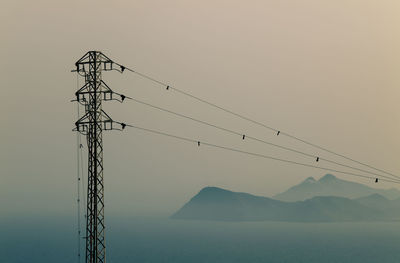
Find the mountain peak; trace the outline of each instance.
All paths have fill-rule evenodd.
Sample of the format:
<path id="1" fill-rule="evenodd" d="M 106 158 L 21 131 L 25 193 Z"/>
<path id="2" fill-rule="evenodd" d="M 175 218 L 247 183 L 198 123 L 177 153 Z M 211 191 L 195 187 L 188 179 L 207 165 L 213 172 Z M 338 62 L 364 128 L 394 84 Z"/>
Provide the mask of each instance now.
<path id="1" fill-rule="evenodd" d="M 198 199 L 213 198 L 219 196 L 224 196 L 228 195 L 232 193 L 231 191 L 220 188 L 219 187 L 207 186 L 200 190 L 200 192 L 194 197 Z"/>
<path id="2" fill-rule="evenodd" d="M 396 189 L 377 189 L 361 184 L 341 179 L 331 174 L 327 174 L 317 180 L 310 177 L 299 184 L 291 187 L 286 191 L 275 195 L 274 198 L 284 201 L 302 201 L 317 196 L 338 196 L 345 197 L 350 199 L 364 197 L 372 194 L 377 193 L 390 200 L 392 200 L 400 197 L 400 191 Z"/>
<path id="3" fill-rule="evenodd" d="M 223 192 L 228 190 L 226 190 L 218 187 L 212 186 L 208 186 L 203 188 L 199 191 L 202 193 L 207 192 Z"/>
<path id="4" fill-rule="evenodd" d="M 308 177 L 308 178 L 304 180 L 304 182 L 313 183 L 317 181 L 312 177 Z"/>
<path id="5" fill-rule="evenodd" d="M 337 179 L 338 178 L 331 174 L 326 174 L 326 175 L 320 178 L 319 181 L 322 182 L 327 182 L 332 181 Z"/>

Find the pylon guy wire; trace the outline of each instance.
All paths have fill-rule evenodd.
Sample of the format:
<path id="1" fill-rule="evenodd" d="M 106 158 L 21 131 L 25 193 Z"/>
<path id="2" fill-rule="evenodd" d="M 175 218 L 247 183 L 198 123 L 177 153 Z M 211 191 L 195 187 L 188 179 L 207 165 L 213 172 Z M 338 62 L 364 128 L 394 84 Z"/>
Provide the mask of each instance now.
<path id="1" fill-rule="evenodd" d="M 144 74 L 115 62 L 112 62 L 121 67 L 121 73 L 127 70 L 140 76 L 156 83 L 162 86 L 166 87 L 166 90 L 173 90 L 179 93 L 192 98 L 206 104 L 242 119 L 253 123 L 282 135 L 298 141 L 313 147 L 356 163 L 369 168 L 392 176 L 400 179 L 400 176 L 386 171 L 375 167 L 371 165 L 358 161 L 354 159 L 341 154 L 335 152 L 326 148 L 310 142 L 290 134 L 285 132 L 283 132 L 278 129 L 269 126 L 263 123 L 256 121 L 245 116 L 232 111 L 218 105 L 179 89 L 169 85 L 167 83 L 163 82 Z"/>
<path id="2" fill-rule="evenodd" d="M 239 149 L 215 144 L 207 142 L 181 136 L 175 135 L 161 131 L 151 129 L 124 123 L 118 123 L 125 127 L 129 127 L 151 133 L 165 136 L 188 142 L 195 143 L 200 147 L 202 145 L 221 149 L 229 151 L 236 152 L 252 156 L 283 162 L 296 165 L 301 166 L 323 170 L 333 172 L 359 177 L 376 180 L 376 177 L 358 174 L 334 169 L 307 164 L 285 159 L 275 157 L 267 155 L 252 152 L 244 151 Z M 393 183 L 400 184 L 400 181 L 396 180 L 380 179 L 379 180 Z"/>
<path id="3" fill-rule="evenodd" d="M 391 177 L 380 174 L 362 169 L 348 165 L 344 164 L 328 159 L 297 150 L 289 147 L 287 147 L 277 144 L 242 133 L 207 122 L 179 113 L 145 102 L 131 97 L 125 97 L 128 99 L 140 104 L 162 111 L 173 115 L 191 120 L 202 124 L 211 127 L 242 137 L 244 141 L 244 139 L 248 139 L 269 145 L 275 147 L 288 151 L 289 151 L 309 157 L 310 157 L 319 161 L 323 161 L 340 166 L 348 168 L 369 174 L 370 174 L 391 180 L 397 180 Z"/>

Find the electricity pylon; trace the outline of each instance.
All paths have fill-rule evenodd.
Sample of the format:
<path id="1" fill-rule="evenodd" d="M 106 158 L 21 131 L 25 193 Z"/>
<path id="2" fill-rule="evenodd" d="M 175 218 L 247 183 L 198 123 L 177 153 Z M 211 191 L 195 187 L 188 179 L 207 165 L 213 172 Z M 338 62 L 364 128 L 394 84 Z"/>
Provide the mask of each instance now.
<path id="1" fill-rule="evenodd" d="M 87 196 L 86 219 L 86 263 L 104 263 L 106 259 L 105 230 L 104 213 L 104 192 L 103 169 L 103 153 L 102 130 L 119 130 L 120 124 L 124 128 L 124 124 L 113 121 L 102 108 L 102 102 L 108 100 L 119 100 L 121 103 L 126 96 L 113 92 L 102 80 L 102 71 L 106 71 L 113 70 L 113 62 L 109 58 L 99 51 L 89 51 L 80 59 L 75 64 L 77 73 L 85 79 L 85 84 L 75 93 L 77 102 L 85 106 L 85 113 L 75 124 L 75 130 L 85 135 L 87 139 L 88 155 L 88 173 Z M 117 99 L 113 94 L 120 96 L 121 100 Z"/>

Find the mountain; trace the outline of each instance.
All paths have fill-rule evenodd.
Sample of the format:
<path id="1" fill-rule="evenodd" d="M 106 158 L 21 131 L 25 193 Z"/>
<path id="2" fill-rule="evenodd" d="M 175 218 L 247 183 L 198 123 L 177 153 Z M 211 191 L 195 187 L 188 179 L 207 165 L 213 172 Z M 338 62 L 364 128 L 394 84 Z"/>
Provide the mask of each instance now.
<path id="1" fill-rule="evenodd" d="M 358 221 L 389 220 L 400 219 L 400 213 L 391 213 L 390 210 L 396 206 L 400 207 L 400 200 L 391 201 L 379 195 L 374 195 L 358 199 L 351 199 L 342 197 L 328 196 L 320 196 L 311 198 L 304 201 L 290 202 L 281 201 L 266 197 L 256 196 L 250 194 L 231 191 L 215 187 L 205 187 L 171 217 L 175 219 L 200 220 L 237 221 L 281 221 L 306 222 Z"/>
<path id="2" fill-rule="evenodd" d="M 290 188 L 284 192 L 276 195 L 272 198 L 283 201 L 302 201 L 317 196 L 337 196 L 349 198 L 358 198 L 374 194 L 378 194 L 390 200 L 400 198 L 400 191 L 396 189 L 377 189 L 369 187 L 365 185 L 340 179 L 328 173 L 317 181 L 311 176 L 301 183 Z"/>
<path id="3" fill-rule="evenodd" d="M 215 187 L 205 187 L 178 211 L 171 218 L 180 219 L 220 220 L 227 221 L 252 221 L 263 220 L 266 218 L 273 220 L 279 218 L 280 211 L 284 212 L 287 205 L 287 203 L 264 197 L 255 196 L 245 193 L 239 193 L 230 191 Z M 270 209 L 274 211 L 274 213 L 269 213 Z"/>
<path id="4" fill-rule="evenodd" d="M 380 214 L 384 214 L 385 218 L 395 220 L 400 217 L 400 199 L 390 200 L 379 194 L 373 194 L 368 196 L 355 199 L 355 201 L 365 206 L 367 206 L 376 210 L 379 211 Z"/>

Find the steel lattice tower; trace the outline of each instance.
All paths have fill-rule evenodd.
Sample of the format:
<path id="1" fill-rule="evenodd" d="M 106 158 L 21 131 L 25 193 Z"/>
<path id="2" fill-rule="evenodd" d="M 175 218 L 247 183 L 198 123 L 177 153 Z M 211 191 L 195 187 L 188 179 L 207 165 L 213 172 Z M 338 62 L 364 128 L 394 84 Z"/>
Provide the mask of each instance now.
<path id="1" fill-rule="evenodd" d="M 85 84 L 75 93 L 77 102 L 85 106 L 85 114 L 75 124 L 75 130 L 85 135 L 87 139 L 88 155 L 88 170 L 86 220 L 86 263 L 104 263 L 106 259 L 105 230 L 104 213 L 104 192 L 103 169 L 103 152 L 102 131 L 115 129 L 113 120 L 103 111 L 102 106 L 103 100 L 112 100 L 114 92 L 102 81 L 102 71 L 113 70 L 113 62 L 101 52 L 95 51 L 89 51 L 79 60 L 75 63 L 76 67 L 76 72 L 85 79 Z"/>

